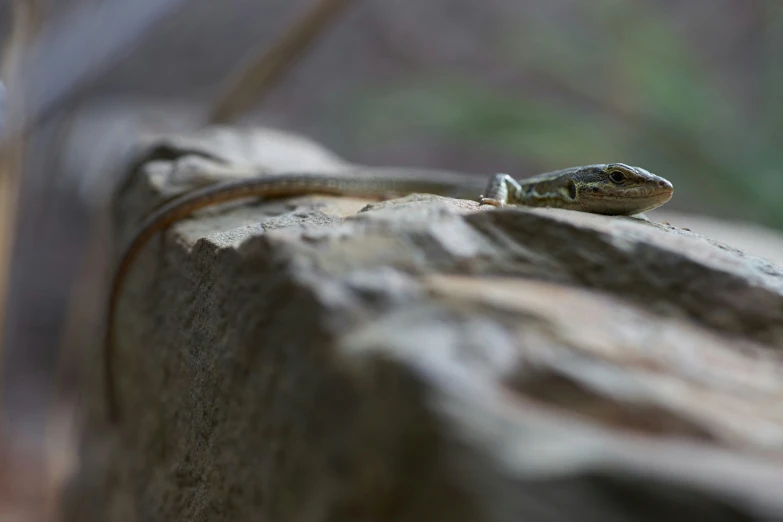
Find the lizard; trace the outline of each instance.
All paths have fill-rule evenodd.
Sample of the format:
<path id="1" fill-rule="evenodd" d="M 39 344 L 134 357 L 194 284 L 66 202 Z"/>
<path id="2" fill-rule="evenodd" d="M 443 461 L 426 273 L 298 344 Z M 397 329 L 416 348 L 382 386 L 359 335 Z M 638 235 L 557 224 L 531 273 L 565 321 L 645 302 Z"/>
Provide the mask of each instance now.
<path id="1" fill-rule="evenodd" d="M 149 240 L 175 223 L 208 206 L 241 199 L 259 197 L 269 199 L 314 194 L 378 198 L 419 192 L 468 197 L 476 192 L 476 176 L 439 171 L 380 168 L 366 168 L 338 173 L 320 174 L 303 172 L 270 175 L 220 182 L 187 192 L 161 205 L 145 219 L 120 258 L 110 289 L 103 349 L 105 390 L 110 421 L 116 420 L 118 415 L 113 374 L 113 354 L 114 316 L 124 281 L 135 259 Z M 518 181 L 508 174 L 501 173 L 490 176 L 484 195 L 478 197 L 478 204 L 496 207 L 516 206 L 552 207 L 605 215 L 635 215 L 655 208 L 669 201 L 673 193 L 673 185 L 667 180 L 641 168 L 619 163 L 574 167 L 547 173 Z"/>

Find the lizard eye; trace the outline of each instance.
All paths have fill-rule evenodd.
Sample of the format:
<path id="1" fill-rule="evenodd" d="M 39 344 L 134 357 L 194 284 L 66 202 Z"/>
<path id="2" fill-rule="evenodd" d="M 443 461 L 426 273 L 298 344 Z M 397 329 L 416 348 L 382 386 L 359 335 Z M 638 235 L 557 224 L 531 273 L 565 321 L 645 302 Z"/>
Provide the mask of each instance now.
<path id="1" fill-rule="evenodd" d="M 625 179 L 625 175 L 623 172 L 615 170 L 609 173 L 609 178 L 612 182 L 617 183 L 622 183 Z"/>

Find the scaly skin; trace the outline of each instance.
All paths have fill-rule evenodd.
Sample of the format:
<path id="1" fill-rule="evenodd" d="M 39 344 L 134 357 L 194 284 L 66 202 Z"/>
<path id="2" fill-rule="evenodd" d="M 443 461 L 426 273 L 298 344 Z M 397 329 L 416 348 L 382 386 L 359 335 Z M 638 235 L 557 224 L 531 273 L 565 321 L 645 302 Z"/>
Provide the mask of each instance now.
<path id="1" fill-rule="evenodd" d="M 607 215 L 634 215 L 653 209 L 667 202 L 673 194 L 673 188 L 670 182 L 643 169 L 619 163 L 576 167 L 537 176 L 518 182 L 506 174 L 496 174 L 490 181 L 487 191 L 487 196 L 480 199 L 480 203 L 498 206 L 517 205 L 560 208 Z"/>
<path id="2" fill-rule="evenodd" d="M 310 194 L 322 194 L 359 197 L 382 197 L 420 192 L 468 198 L 479 190 L 474 177 L 439 171 L 372 168 L 358 171 L 335 174 L 296 173 L 264 176 L 220 183 L 191 191 L 168 202 L 152 213 L 144 222 L 123 255 L 115 274 L 109 298 L 107 322 L 104 341 L 105 389 L 110 421 L 117 421 L 119 413 L 113 376 L 113 340 L 115 311 L 124 280 L 133 262 L 150 238 L 180 220 L 207 206 L 250 197 L 279 198 Z M 484 196 L 479 197 L 480 204 L 498 206 L 521 205 L 539 207 L 552 207 L 608 215 L 633 215 L 658 207 L 671 199 L 673 189 L 670 182 L 641 168 L 616 163 L 576 167 L 532 177 L 519 182 L 506 174 L 497 174 L 490 179 Z"/>

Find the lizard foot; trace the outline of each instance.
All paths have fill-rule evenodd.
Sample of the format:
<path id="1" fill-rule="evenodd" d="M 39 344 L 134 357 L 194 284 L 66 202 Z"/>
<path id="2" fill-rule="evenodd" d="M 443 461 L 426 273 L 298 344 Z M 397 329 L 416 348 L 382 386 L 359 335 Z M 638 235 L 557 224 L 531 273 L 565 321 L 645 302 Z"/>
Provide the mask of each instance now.
<path id="1" fill-rule="evenodd" d="M 505 206 L 502 202 L 495 199 L 490 198 L 486 198 L 482 196 L 480 196 L 478 201 L 479 205 L 489 205 L 497 207 L 501 207 Z"/>

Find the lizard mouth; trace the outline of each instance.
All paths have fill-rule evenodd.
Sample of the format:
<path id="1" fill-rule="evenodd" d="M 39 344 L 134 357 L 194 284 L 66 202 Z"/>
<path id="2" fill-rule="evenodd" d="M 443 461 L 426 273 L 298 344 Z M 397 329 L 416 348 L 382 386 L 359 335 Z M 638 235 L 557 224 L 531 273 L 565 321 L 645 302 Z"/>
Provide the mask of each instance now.
<path id="1" fill-rule="evenodd" d="M 631 188 L 612 194 L 604 192 L 594 192 L 589 194 L 590 198 L 601 199 L 627 199 L 631 200 L 648 199 L 659 199 L 667 201 L 673 196 L 673 187 L 671 183 L 662 179 L 652 183 L 639 187 Z"/>
<path id="2" fill-rule="evenodd" d="M 667 190 L 663 190 L 659 192 L 654 192 L 646 194 L 636 194 L 632 195 L 628 194 L 590 194 L 589 197 L 596 199 L 607 199 L 611 200 L 626 199 L 630 200 L 643 199 L 664 199 L 668 201 L 673 195 L 673 191 L 671 188 Z"/>
<path id="3" fill-rule="evenodd" d="M 648 191 L 644 193 L 627 193 L 607 194 L 591 193 L 585 198 L 585 202 L 593 213 L 615 215 L 630 215 L 637 214 L 654 209 L 663 205 L 671 199 L 673 194 L 673 187 L 667 181 L 666 184 L 653 187 L 645 187 Z"/>

